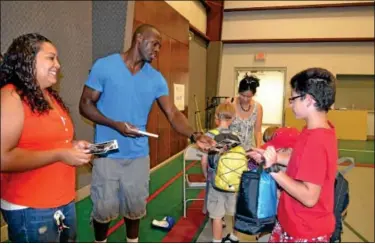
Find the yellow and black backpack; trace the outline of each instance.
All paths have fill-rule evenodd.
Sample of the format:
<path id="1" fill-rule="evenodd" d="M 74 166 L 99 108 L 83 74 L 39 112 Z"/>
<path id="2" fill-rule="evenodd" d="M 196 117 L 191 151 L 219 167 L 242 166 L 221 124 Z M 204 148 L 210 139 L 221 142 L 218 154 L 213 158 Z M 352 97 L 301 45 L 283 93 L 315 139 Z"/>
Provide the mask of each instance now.
<path id="1" fill-rule="evenodd" d="M 221 153 L 214 151 L 210 151 L 208 154 L 208 167 L 209 177 L 208 179 L 214 188 L 220 191 L 231 192 L 238 192 L 240 184 L 241 176 L 243 172 L 248 170 L 248 162 L 244 148 L 240 144 L 240 139 L 228 129 L 222 130 L 217 129 L 213 129 L 208 132 L 214 139 L 218 144 L 228 141 L 234 141 L 238 143 L 229 144 L 229 149 Z M 232 144 L 235 147 L 230 147 Z"/>

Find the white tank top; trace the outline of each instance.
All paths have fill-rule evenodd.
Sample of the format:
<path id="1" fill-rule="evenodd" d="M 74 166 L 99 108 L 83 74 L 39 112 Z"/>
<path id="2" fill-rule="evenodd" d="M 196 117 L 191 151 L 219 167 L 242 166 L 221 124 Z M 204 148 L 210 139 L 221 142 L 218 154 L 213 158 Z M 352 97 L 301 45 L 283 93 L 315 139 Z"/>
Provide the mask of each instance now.
<path id="1" fill-rule="evenodd" d="M 25 206 L 24 206 L 11 203 L 3 199 L 0 199 L 1 205 L 1 209 L 8 211 L 13 210 L 19 210 L 29 208 Z"/>

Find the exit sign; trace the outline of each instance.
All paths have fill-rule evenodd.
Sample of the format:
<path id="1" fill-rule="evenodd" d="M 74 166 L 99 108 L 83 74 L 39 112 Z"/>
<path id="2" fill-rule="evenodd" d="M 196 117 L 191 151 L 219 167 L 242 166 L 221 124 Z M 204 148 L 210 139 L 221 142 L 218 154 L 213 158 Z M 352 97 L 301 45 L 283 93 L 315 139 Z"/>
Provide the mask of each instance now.
<path id="1" fill-rule="evenodd" d="M 261 52 L 256 54 L 255 55 L 255 60 L 260 61 L 264 61 L 265 59 L 265 53 Z"/>

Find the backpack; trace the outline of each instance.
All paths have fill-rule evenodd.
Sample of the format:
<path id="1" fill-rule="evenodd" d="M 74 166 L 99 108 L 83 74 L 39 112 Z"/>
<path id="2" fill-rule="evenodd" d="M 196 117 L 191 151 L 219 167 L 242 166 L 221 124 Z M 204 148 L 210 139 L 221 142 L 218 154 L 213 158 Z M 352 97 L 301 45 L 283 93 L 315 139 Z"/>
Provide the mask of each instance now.
<path id="1" fill-rule="evenodd" d="M 235 218 L 234 229 L 245 234 L 252 235 L 265 232 L 271 232 L 276 222 L 277 206 L 277 186 L 275 181 L 270 174 L 263 171 L 263 167 L 261 164 L 256 170 L 247 171 L 242 174 L 240 187 L 237 199 Z"/>
<path id="2" fill-rule="evenodd" d="M 334 189 L 334 213 L 336 221 L 335 228 L 330 240 L 330 243 L 341 242 L 341 235 L 343 231 L 343 218 L 347 208 L 349 204 L 349 185 L 348 181 L 344 178 L 344 174 L 346 174 L 350 169 L 354 167 L 354 159 L 352 158 L 344 157 L 339 159 L 338 164 L 345 162 L 350 162 L 349 166 L 344 170 L 340 172 L 337 172 Z"/>
<path id="3" fill-rule="evenodd" d="M 217 146 L 226 141 L 233 141 L 232 145 L 227 144 L 230 148 L 222 153 L 212 151 L 208 153 L 208 169 L 209 175 L 208 180 L 212 185 L 216 189 L 220 191 L 231 192 L 237 192 L 239 188 L 241 176 L 244 171 L 248 170 L 247 165 L 247 160 L 246 153 L 244 149 L 240 144 L 240 139 L 234 134 L 229 131 L 225 132 L 225 130 L 219 131 L 217 128 L 208 132 L 210 134 L 211 134 L 218 145 Z"/>

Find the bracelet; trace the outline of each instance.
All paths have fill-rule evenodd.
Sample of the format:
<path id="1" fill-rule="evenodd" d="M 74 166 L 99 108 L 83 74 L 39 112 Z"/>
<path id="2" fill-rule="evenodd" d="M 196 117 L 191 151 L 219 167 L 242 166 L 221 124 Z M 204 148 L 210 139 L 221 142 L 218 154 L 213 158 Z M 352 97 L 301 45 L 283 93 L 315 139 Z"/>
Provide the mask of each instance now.
<path id="1" fill-rule="evenodd" d="M 196 143 L 196 137 L 200 134 L 202 133 L 198 132 L 193 132 L 193 133 L 190 137 L 191 144 L 192 143 Z"/>

